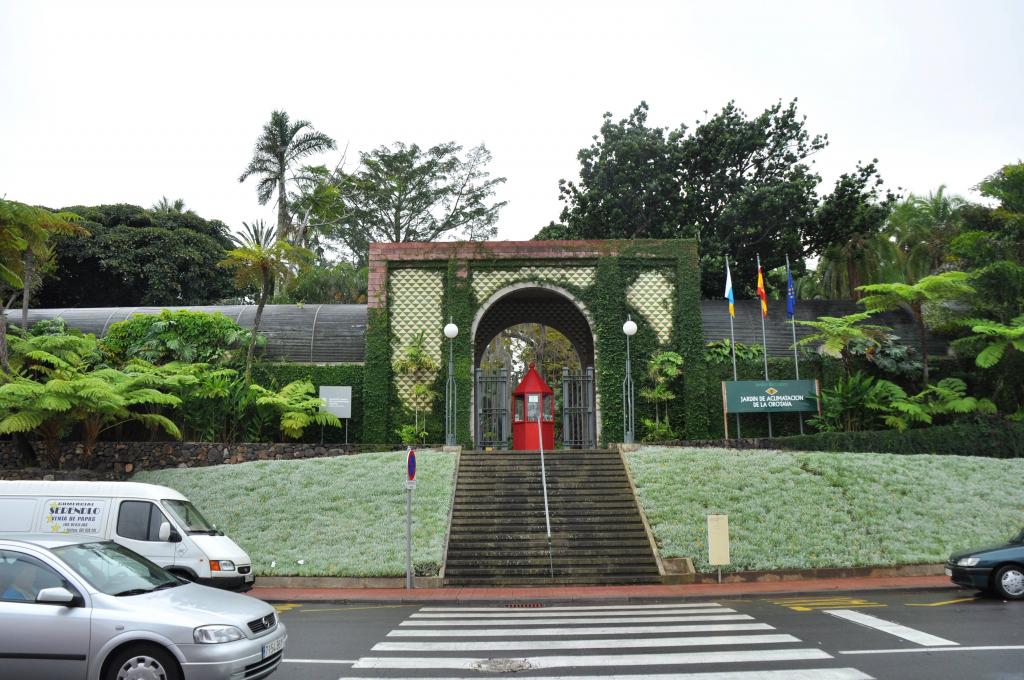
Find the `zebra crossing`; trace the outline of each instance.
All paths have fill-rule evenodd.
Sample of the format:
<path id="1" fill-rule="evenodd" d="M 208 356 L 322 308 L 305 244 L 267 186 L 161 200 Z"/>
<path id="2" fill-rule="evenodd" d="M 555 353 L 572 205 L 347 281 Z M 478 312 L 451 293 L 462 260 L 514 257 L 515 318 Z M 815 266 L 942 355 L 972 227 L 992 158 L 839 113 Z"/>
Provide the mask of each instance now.
<path id="1" fill-rule="evenodd" d="M 563 606 L 527 610 L 496 607 L 423 607 L 410 615 L 371 649 L 373 655 L 361 657 L 352 665 L 352 673 L 339 680 L 363 680 L 385 676 L 393 680 L 442 677 L 458 680 L 488 677 L 491 673 L 504 672 L 535 680 L 669 680 L 872 680 L 870 676 L 854 668 L 844 666 L 825 651 L 743 613 L 717 603 Z"/>

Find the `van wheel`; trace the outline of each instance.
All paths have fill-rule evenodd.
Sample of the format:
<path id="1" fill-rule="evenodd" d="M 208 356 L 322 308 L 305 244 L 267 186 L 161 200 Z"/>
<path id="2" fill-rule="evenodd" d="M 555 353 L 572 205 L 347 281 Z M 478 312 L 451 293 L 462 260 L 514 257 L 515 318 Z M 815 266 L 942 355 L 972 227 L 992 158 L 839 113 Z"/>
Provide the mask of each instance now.
<path id="1" fill-rule="evenodd" d="M 180 672 L 176 661 L 171 654 L 161 647 L 150 644 L 141 644 L 128 647 L 115 654 L 107 666 L 107 673 L 102 680 L 182 680 Z"/>

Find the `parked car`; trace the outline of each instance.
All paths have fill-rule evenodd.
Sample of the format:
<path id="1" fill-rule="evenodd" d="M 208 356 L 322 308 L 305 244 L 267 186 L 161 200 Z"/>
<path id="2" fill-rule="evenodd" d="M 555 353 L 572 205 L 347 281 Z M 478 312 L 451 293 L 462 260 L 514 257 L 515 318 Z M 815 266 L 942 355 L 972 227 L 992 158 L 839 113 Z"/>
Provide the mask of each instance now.
<path id="1" fill-rule="evenodd" d="M 174 575 L 127 548 L 95 536 L 68 534 L 0 534 L 0 680 L 221 680 L 234 679 L 257 680 L 271 675 L 281 663 L 288 634 L 271 606 L 251 597 L 193 583 Z"/>
<path id="2" fill-rule="evenodd" d="M 84 533 L 98 535 L 118 543 L 142 555 L 175 574 L 204 585 L 244 592 L 252 588 L 255 580 L 249 555 L 232 540 L 210 523 L 188 499 L 174 489 L 158 485 L 126 482 L 33 481 L 0 481 L 0 532 Z"/>
<path id="3" fill-rule="evenodd" d="M 1024 599 L 1024 529 L 1018 535 L 1005 543 L 994 546 L 953 554 L 945 566 L 945 573 L 958 585 L 992 593 L 1004 598 L 1017 600 Z"/>

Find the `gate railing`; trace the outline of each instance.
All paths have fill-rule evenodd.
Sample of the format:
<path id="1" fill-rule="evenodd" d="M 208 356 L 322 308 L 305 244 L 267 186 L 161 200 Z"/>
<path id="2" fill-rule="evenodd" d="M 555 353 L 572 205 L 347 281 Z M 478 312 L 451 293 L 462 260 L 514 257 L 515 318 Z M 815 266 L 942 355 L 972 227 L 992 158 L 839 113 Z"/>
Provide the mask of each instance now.
<path id="1" fill-rule="evenodd" d="M 477 448 L 508 448 L 511 433 L 510 422 L 510 397 L 508 385 L 508 373 L 504 368 L 494 372 L 486 372 L 482 369 L 475 370 L 475 440 Z"/>
<path id="2" fill-rule="evenodd" d="M 571 373 L 568 368 L 563 368 L 562 377 L 562 429 L 563 447 L 568 448 L 596 448 L 596 424 L 594 402 L 594 367 L 587 367 L 582 373 Z"/>

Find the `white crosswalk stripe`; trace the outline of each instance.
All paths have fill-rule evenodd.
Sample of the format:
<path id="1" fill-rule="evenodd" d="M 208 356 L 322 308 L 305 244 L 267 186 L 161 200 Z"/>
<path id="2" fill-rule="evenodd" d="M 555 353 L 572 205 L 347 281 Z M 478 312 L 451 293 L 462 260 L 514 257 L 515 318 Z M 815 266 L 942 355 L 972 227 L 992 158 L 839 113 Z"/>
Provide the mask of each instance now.
<path id="1" fill-rule="evenodd" d="M 396 670 L 409 680 L 433 677 L 444 671 L 483 678 L 501 671 L 589 670 L 592 675 L 530 676 L 530 680 L 745 680 L 871 680 L 871 676 L 851 667 L 828 667 L 835 657 L 767 624 L 754 621 L 753 617 L 716 603 L 687 604 L 566 606 L 519 610 L 496 607 L 424 607 L 409 616 L 372 648 L 372 654 L 356 660 L 351 669 L 371 674 L 346 676 L 339 680 L 367 680 L 374 677 L 395 678 Z M 645 667 L 657 672 L 644 675 Z M 666 666 L 675 671 L 665 675 Z M 723 668 L 699 669 L 711 665 Z"/>

